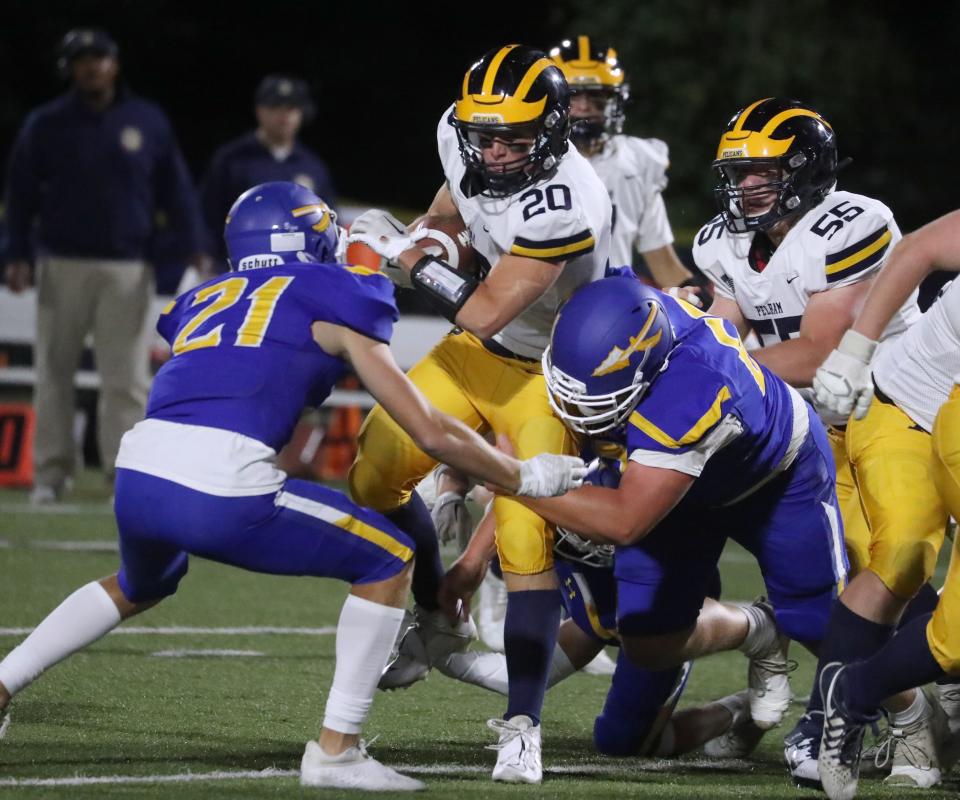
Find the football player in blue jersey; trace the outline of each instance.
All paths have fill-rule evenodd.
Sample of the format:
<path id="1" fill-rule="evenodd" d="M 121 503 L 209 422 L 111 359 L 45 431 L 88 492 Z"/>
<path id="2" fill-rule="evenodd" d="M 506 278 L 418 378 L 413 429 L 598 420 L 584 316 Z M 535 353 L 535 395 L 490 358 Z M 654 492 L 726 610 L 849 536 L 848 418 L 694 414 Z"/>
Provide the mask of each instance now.
<path id="1" fill-rule="evenodd" d="M 157 326 L 174 353 L 158 374 L 149 397 L 146 417 L 124 436 L 118 457 L 115 508 L 120 540 L 120 571 L 83 587 L 65 600 L 0 665 L 0 711 L 45 670 L 176 591 L 191 554 L 259 572 L 337 578 L 353 584 L 337 627 L 337 662 L 320 738 L 307 743 L 300 771 L 303 785 L 382 790 L 416 790 L 424 786 L 368 757 L 358 736 L 401 624 L 414 555 L 414 541 L 382 515 L 358 506 L 334 489 L 286 477 L 274 461 L 305 406 L 321 404 L 350 365 L 385 409 L 425 452 L 522 496 L 560 493 L 583 479 L 583 462 L 568 456 L 539 455 L 522 463 L 494 449 L 464 424 L 434 409 L 394 363 L 388 344 L 397 314 L 391 282 L 373 271 L 334 263 L 339 237 L 334 215 L 317 195 L 294 183 L 278 182 L 259 185 L 241 195 L 227 217 L 225 235 L 232 272 L 194 288 L 166 306 Z"/>
<path id="2" fill-rule="evenodd" d="M 780 632 L 814 648 L 822 638 L 830 608 L 845 579 L 847 567 L 834 485 L 834 470 L 824 427 L 798 393 L 749 356 L 731 323 L 633 281 L 613 277 L 582 287 L 560 311 L 543 363 L 551 401 L 565 423 L 598 445 L 612 444 L 624 449 L 628 462 L 618 489 L 588 485 L 558 500 L 523 501 L 554 524 L 577 532 L 586 539 L 615 546 L 614 574 L 617 581 L 617 627 L 624 651 L 635 664 L 651 669 L 666 669 L 709 653 L 740 647 L 755 657 L 763 644 L 754 635 L 758 620 L 706 597 L 727 537 L 738 541 L 757 558 Z M 789 702 L 789 688 L 781 672 L 786 663 L 754 658 L 750 702 L 753 719 L 776 725 Z"/>

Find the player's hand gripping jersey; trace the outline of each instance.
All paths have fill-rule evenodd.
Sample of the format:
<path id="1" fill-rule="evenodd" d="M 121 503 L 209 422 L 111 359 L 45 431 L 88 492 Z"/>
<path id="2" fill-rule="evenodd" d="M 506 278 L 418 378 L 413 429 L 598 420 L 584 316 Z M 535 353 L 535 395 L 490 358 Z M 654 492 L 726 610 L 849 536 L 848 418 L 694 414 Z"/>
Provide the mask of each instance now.
<path id="1" fill-rule="evenodd" d="M 707 223 L 696 235 L 693 251 L 695 263 L 715 284 L 717 296 L 735 301 L 765 346 L 797 337 L 806 305 L 813 294 L 853 284 L 873 276 L 901 236 L 890 209 L 878 200 L 844 191 L 834 191 L 800 218 L 771 255 L 762 245 L 768 239 L 755 233 L 731 234 L 719 215 Z M 894 317 L 884 333 L 885 338 L 901 333 L 919 317 L 915 294 Z"/>
<path id="2" fill-rule="evenodd" d="M 241 494 L 265 492 L 284 478 L 271 462 L 277 451 L 287 442 L 304 407 L 321 405 L 348 367 L 345 362 L 324 352 L 311 337 L 311 322 L 325 321 L 350 328 L 378 341 L 389 342 L 397 312 L 389 279 L 362 268 L 310 263 L 252 269 L 211 280 L 180 296 L 165 309 L 156 328 L 172 347 L 173 357 L 157 373 L 148 402 L 146 420 L 126 436 L 118 465 L 163 477 L 175 475 L 181 484 L 188 475 L 198 489 Z M 143 463 L 132 454 L 150 454 L 149 463 Z"/>
<path id="3" fill-rule="evenodd" d="M 674 239 L 661 193 L 667 186 L 668 151 L 667 144 L 657 139 L 643 139 L 622 135 L 613 135 L 607 140 L 601 152 L 589 157 L 589 163 L 595 170 L 609 193 L 612 205 L 612 223 L 610 261 L 613 266 L 631 265 L 634 251 L 645 253 L 672 243 Z"/>
<path id="4" fill-rule="evenodd" d="M 490 265 L 495 265 L 504 254 L 566 262 L 554 285 L 535 302 L 493 337 L 510 351 L 529 358 L 539 358 L 549 339 L 550 331 L 560 305 L 581 285 L 602 278 L 608 261 L 611 209 L 607 191 L 588 162 L 572 147 L 566 152 L 555 170 L 518 193 L 502 197 L 480 195 L 481 188 L 470 180 L 460 155 L 457 134 L 448 121 L 449 109 L 438 124 L 438 149 L 450 193 L 473 238 L 473 246 Z"/>

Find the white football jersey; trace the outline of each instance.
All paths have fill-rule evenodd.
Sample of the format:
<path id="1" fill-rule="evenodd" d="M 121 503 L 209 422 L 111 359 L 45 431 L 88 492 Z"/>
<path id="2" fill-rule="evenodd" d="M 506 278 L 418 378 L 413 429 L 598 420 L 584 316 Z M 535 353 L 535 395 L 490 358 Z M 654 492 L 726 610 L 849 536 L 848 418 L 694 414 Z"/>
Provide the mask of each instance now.
<path id="1" fill-rule="evenodd" d="M 947 399 L 954 384 L 960 382 L 960 280 L 953 280 L 942 292 L 940 297 L 904 335 L 888 342 L 880 348 L 873 366 L 873 375 L 877 386 L 919 425 L 928 432 L 932 431 L 934 419 L 940 407 Z"/>
<path id="2" fill-rule="evenodd" d="M 666 171 L 669 165 L 668 147 L 663 141 L 656 139 L 644 139 L 622 135 L 614 135 L 607 140 L 601 152 L 588 158 L 609 192 L 613 208 L 610 262 L 613 266 L 632 265 L 634 249 L 642 254 L 673 243 L 674 239 L 661 193 L 667 185 Z"/>
<path id="3" fill-rule="evenodd" d="M 608 192 L 587 160 L 571 147 L 551 174 L 508 197 L 493 198 L 471 193 L 459 150 L 456 132 L 448 122 L 449 109 L 440 120 L 437 137 L 439 154 L 451 196 L 473 237 L 473 246 L 492 267 L 506 254 L 545 259 L 565 259 L 565 264 L 556 282 L 538 299 L 493 337 L 506 348 L 524 357 L 539 358 L 548 344 L 553 323 L 560 305 L 581 285 L 604 277 L 609 255 L 611 208 Z"/>

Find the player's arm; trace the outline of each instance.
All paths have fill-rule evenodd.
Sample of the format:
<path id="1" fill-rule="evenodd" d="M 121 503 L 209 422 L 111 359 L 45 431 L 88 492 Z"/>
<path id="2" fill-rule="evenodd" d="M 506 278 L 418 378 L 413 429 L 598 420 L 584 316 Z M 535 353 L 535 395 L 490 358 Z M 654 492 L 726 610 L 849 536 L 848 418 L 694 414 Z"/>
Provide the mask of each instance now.
<path id="1" fill-rule="evenodd" d="M 751 329 L 738 304 L 734 300 L 721 296 L 720 292 L 715 292 L 713 301 L 706 313 L 728 320 L 734 324 L 741 338 L 747 337 Z"/>
<path id="2" fill-rule="evenodd" d="M 661 247 L 641 253 L 644 260 L 658 286 L 663 287 L 679 287 L 689 283 L 693 278 L 692 274 L 679 259 L 672 245 L 667 243 Z"/>
<path id="3" fill-rule="evenodd" d="M 629 462 L 617 489 L 585 485 L 563 497 L 532 501 L 525 498 L 522 502 L 553 524 L 576 531 L 585 538 L 600 543 L 627 546 L 639 542 L 680 502 L 695 480 L 693 475 L 673 470 Z"/>
<path id="4" fill-rule="evenodd" d="M 777 343 L 750 351 L 753 357 L 789 384 L 798 388 L 810 387 L 817 369 L 827 356 L 839 342 L 844 333 L 853 323 L 869 290 L 872 278 L 846 286 L 817 293 L 811 296 L 801 320 L 798 338 Z"/>
<path id="5" fill-rule="evenodd" d="M 870 339 L 877 340 L 897 310 L 901 308 L 911 294 L 928 275 L 938 269 L 960 272 L 960 209 L 941 217 L 903 238 L 894 248 L 887 263 L 873 283 L 862 309 L 851 329 Z"/>
<path id="6" fill-rule="evenodd" d="M 418 447 L 430 456 L 515 493 L 551 494 L 581 483 L 585 469 L 579 459 L 542 454 L 522 462 L 497 450 L 460 421 L 441 412 L 431 405 L 420 391 L 398 367 L 387 344 L 370 338 L 341 325 L 317 321 L 311 326 L 314 339 L 326 353 L 348 359 L 368 390 L 394 420 L 411 436 Z"/>

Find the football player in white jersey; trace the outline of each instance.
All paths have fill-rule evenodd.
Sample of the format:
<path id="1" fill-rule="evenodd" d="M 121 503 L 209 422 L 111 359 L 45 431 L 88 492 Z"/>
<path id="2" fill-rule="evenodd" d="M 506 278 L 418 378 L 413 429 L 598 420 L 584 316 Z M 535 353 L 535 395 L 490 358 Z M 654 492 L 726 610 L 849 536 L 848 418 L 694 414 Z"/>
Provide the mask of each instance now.
<path id="1" fill-rule="evenodd" d="M 900 234 L 890 209 L 878 200 L 836 189 L 838 157 L 834 130 L 820 114 L 799 101 L 769 98 L 755 102 L 734 114 L 721 137 L 714 166 L 721 180 L 715 192 L 720 213 L 697 233 L 693 256 L 699 268 L 715 283 L 715 296 L 710 312 L 734 321 L 743 336 L 752 329 L 764 345 L 751 354 L 794 387 L 809 390 L 817 367 L 851 325 L 871 283 Z M 887 639 L 907 603 L 925 583 L 924 570 L 907 570 L 899 558 L 924 532 L 897 530 L 882 499 L 859 494 L 844 441 L 844 416 L 822 415 L 828 423 L 837 467 L 837 487 L 853 579 L 836 606 L 821 654 L 821 662 L 862 658 L 876 651 Z M 808 712 L 787 740 L 786 756 L 797 782 L 817 784 L 816 754 L 821 722 L 821 700 L 816 680 Z M 884 339 L 901 333 L 920 316 L 914 292 L 894 315 L 883 333 Z M 892 711 L 902 711 L 913 702 L 913 694 L 890 701 Z M 866 507 L 871 525 L 867 524 L 860 504 Z"/>
<path id="2" fill-rule="evenodd" d="M 427 296 L 456 327 L 408 374 L 435 405 L 479 431 L 507 435 L 519 453 L 575 453 L 575 442 L 549 406 L 540 361 L 559 307 L 579 286 L 603 277 L 609 258 L 611 206 L 607 191 L 589 164 L 569 143 L 569 90 L 561 71 L 541 52 L 519 44 L 490 50 L 466 72 L 457 101 L 438 121 L 438 149 L 446 179 L 427 213 L 461 217 L 472 234 L 474 248 L 492 267 L 483 281 L 455 269 L 416 247 L 417 232 L 409 233 L 386 212 L 370 210 L 353 222 L 350 240 L 364 242 L 407 273 L 414 288 Z M 560 616 L 560 599 L 553 563 L 553 529 L 523 505 L 499 497 L 493 502 L 497 523 L 497 548 L 509 595 L 504 634 L 509 676 L 508 708 L 504 719 L 490 722 L 500 734 L 494 780 L 539 783 L 542 777 L 539 718 Z M 439 643 L 456 641 L 472 631 L 467 623 L 451 630 L 436 596 L 443 573 L 434 528 L 423 502 L 412 489 L 435 465 L 378 405 L 368 416 L 360 433 L 359 452 L 349 476 L 352 495 L 384 513 L 418 542 L 413 588 L 417 615 L 432 663 L 450 652 Z"/>
<path id="3" fill-rule="evenodd" d="M 629 87 L 615 50 L 584 35 L 565 40 L 550 50 L 550 56 L 563 72 L 571 88 L 571 141 L 595 169 L 609 192 L 613 208 L 612 235 L 610 257 L 613 266 L 632 265 L 635 250 L 640 253 L 656 284 L 661 287 L 677 287 L 690 283 L 693 277 L 677 256 L 672 245 L 674 238 L 662 196 L 667 184 L 668 148 L 666 143 L 655 138 L 645 139 L 623 135 L 624 107 L 629 95 Z"/>
<path id="4" fill-rule="evenodd" d="M 881 441 L 894 440 L 899 445 L 887 455 L 895 461 L 887 470 L 899 470 L 899 480 L 887 483 L 887 489 L 915 515 L 960 516 L 960 281 L 953 280 L 915 326 L 901 337 L 877 350 L 877 344 L 886 324 L 903 302 L 935 268 L 960 271 L 960 212 L 954 211 L 904 238 L 872 288 L 857 319 L 819 370 L 814 383 L 818 401 L 842 414 L 855 411 L 848 428 L 848 438 L 861 425 L 868 426 Z M 852 798 L 856 791 L 864 721 L 874 716 L 884 697 L 908 687 L 938 681 L 938 699 L 918 693 L 914 725 L 925 717 L 939 715 L 937 699 L 949 713 L 949 740 L 939 748 L 940 764 L 934 763 L 924 783 L 933 785 L 956 757 L 960 730 L 960 687 L 948 682 L 960 673 L 960 556 L 956 539 L 946 582 L 933 614 L 919 615 L 901 627 L 896 636 L 872 658 L 847 666 L 836 665 L 824 672 L 824 684 L 829 686 L 820 762 L 823 785 L 830 797 Z M 937 742 L 927 742 L 927 750 L 937 750 Z"/>

